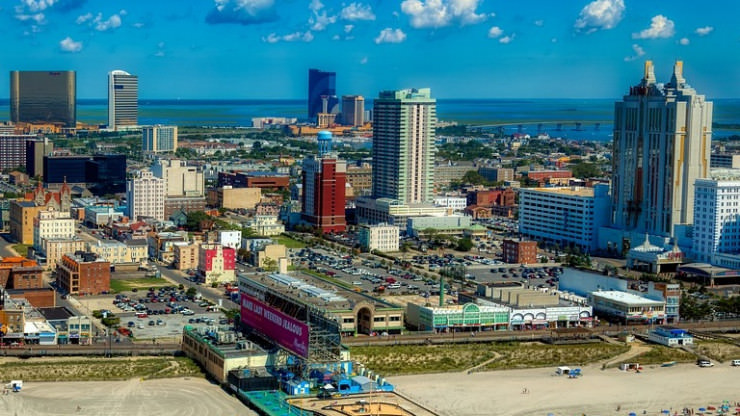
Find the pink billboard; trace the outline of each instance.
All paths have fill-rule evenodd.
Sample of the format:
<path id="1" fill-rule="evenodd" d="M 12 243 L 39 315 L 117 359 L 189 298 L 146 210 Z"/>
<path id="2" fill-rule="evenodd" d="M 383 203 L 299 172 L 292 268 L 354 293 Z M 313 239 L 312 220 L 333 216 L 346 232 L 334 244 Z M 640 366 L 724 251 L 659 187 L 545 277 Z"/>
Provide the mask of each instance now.
<path id="1" fill-rule="evenodd" d="M 309 330 L 308 325 L 276 309 L 265 304 L 261 301 L 245 293 L 241 293 L 241 319 L 242 323 L 255 329 L 268 337 L 281 346 L 300 356 L 308 358 Z"/>

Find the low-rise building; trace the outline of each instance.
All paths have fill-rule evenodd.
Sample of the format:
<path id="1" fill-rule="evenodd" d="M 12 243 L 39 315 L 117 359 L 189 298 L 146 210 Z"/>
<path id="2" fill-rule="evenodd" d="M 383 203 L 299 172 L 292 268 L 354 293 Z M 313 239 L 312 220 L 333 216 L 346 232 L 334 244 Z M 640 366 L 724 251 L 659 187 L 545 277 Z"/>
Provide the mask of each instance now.
<path id="1" fill-rule="evenodd" d="M 64 254 L 73 253 L 85 250 L 86 245 L 85 241 L 75 236 L 74 238 L 47 239 L 46 241 L 45 266 L 44 264 L 45 269 L 50 270 L 56 268 L 58 262 Z"/>
<path id="2" fill-rule="evenodd" d="M 42 277 L 43 270 L 36 261 L 28 259 L 24 257 L 7 257 L 0 259 L 0 289 L 34 289 L 44 287 L 43 276 Z"/>
<path id="3" fill-rule="evenodd" d="M 88 206 L 84 208 L 84 222 L 89 226 L 104 226 L 108 224 L 112 221 L 120 221 L 125 215 L 124 211 L 121 207 L 103 206 Z"/>
<path id="4" fill-rule="evenodd" d="M 228 185 L 217 189 L 208 191 L 208 205 L 215 207 L 231 210 L 242 209 L 254 209 L 256 205 L 261 199 L 261 188 L 254 187 L 250 188 L 236 188 Z"/>
<path id="5" fill-rule="evenodd" d="M 409 303 L 406 309 L 406 321 L 411 328 L 421 331 L 433 331 L 437 332 L 454 331 L 504 330 L 508 330 L 510 309 L 502 306 L 479 305 L 472 303 L 467 303 L 463 305 L 452 305 L 441 307 L 419 305 L 414 303 Z"/>
<path id="6" fill-rule="evenodd" d="M 264 268 L 271 265 L 276 268 L 279 259 L 288 257 L 286 246 L 281 244 L 267 244 L 260 247 L 259 249 L 252 251 L 252 264 L 256 267 Z M 268 264 L 273 262 L 275 264 Z"/>
<path id="7" fill-rule="evenodd" d="M 199 264 L 199 243 L 191 243 L 193 244 L 181 245 L 176 245 L 174 248 L 174 264 L 176 269 L 183 270 L 197 269 Z"/>
<path id="8" fill-rule="evenodd" d="M 276 236 L 285 232 L 285 225 L 278 221 L 278 217 L 274 215 L 256 215 L 245 224 L 245 226 L 253 230 L 257 235 L 264 236 Z"/>
<path id="9" fill-rule="evenodd" d="M 234 282 L 236 278 L 235 270 L 236 262 L 236 250 L 229 247 L 225 247 L 220 244 L 202 244 L 199 248 L 198 270 L 200 279 L 206 283 Z"/>
<path id="10" fill-rule="evenodd" d="M 79 252 L 72 254 L 64 254 L 57 265 L 57 283 L 58 287 L 67 293 L 75 295 L 97 295 L 110 292 L 110 262 L 102 259 L 93 253 Z"/>
<path id="11" fill-rule="evenodd" d="M 655 343 L 669 347 L 680 347 L 693 345 L 693 336 L 686 330 L 664 326 L 660 326 L 652 329 L 648 332 L 648 340 Z"/>
<path id="12" fill-rule="evenodd" d="M 223 246 L 232 248 L 238 250 L 241 246 L 242 232 L 239 230 L 218 230 L 218 242 Z"/>
<path id="13" fill-rule="evenodd" d="M 196 362 L 212 377 L 220 383 L 226 383 L 229 371 L 236 369 L 263 367 L 268 364 L 268 358 L 273 358 L 264 350 L 255 344 L 242 338 L 240 334 L 235 333 L 225 328 L 213 332 L 210 328 L 186 326 L 184 327 L 181 347 L 184 354 Z"/>
<path id="14" fill-rule="evenodd" d="M 37 205 L 32 201 L 26 201 L 14 200 L 10 201 L 9 212 L 9 226 L 11 238 L 19 243 L 29 245 L 34 244 L 34 220 L 39 212 L 46 208 Z"/>
<path id="15" fill-rule="evenodd" d="M 87 243 L 87 249 L 89 252 L 97 254 L 101 258 L 106 260 L 113 265 L 116 265 L 138 263 L 137 253 L 134 253 L 130 246 L 122 242 L 115 240 L 98 240 L 93 243 Z"/>
<path id="16" fill-rule="evenodd" d="M 590 294 L 589 299 L 595 311 L 615 318 L 624 323 L 650 323 L 661 324 L 665 323 L 665 301 L 652 300 L 632 293 L 617 291 L 597 291 Z"/>
<path id="17" fill-rule="evenodd" d="M 69 211 L 65 212 L 55 211 L 39 211 L 37 216 L 34 220 L 34 249 L 39 252 L 46 253 L 46 241 L 49 239 L 70 239 L 76 236 L 77 221 L 71 217 Z"/>
<path id="18" fill-rule="evenodd" d="M 358 232 L 358 238 L 361 248 L 365 251 L 377 250 L 383 252 L 395 252 L 399 250 L 400 230 L 396 225 L 378 224 L 376 225 L 360 225 Z"/>
<path id="19" fill-rule="evenodd" d="M 438 196 L 434 198 L 434 205 L 444 207 L 454 212 L 460 212 L 464 211 L 467 206 L 467 198 L 463 197 L 443 196 Z"/>
<path id="20" fill-rule="evenodd" d="M 441 217 L 445 215 L 447 210 L 445 207 L 440 207 L 433 204 L 407 204 L 388 198 L 380 198 L 376 199 L 365 197 L 356 198 L 356 214 L 357 222 L 361 224 L 376 224 L 385 223 L 401 227 L 406 226 L 408 218 L 413 217 L 428 216 Z"/>
<path id="21" fill-rule="evenodd" d="M 502 258 L 504 262 L 512 264 L 529 264 L 538 263 L 537 254 L 537 243 L 534 241 L 521 241 L 506 239 L 504 239 L 502 246 L 502 251 L 503 253 Z"/>

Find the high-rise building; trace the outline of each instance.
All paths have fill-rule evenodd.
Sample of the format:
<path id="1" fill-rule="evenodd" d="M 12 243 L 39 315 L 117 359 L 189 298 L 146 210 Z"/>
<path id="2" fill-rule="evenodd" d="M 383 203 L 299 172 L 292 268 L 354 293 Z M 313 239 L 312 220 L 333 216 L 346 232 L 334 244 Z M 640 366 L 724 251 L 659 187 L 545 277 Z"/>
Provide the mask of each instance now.
<path id="1" fill-rule="evenodd" d="M 153 126 L 146 126 L 142 128 L 142 150 L 145 152 L 158 153 L 173 152 L 177 150 L 178 140 L 178 131 L 177 126 L 170 126 L 157 125 Z"/>
<path id="2" fill-rule="evenodd" d="M 118 154 L 108 154 L 104 155 L 84 156 L 43 156 L 43 168 L 44 182 L 48 184 L 59 184 L 65 182 L 75 184 L 87 184 L 91 192 L 96 195 L 100 195 L 124 192 L 126 180 L 126 156 Z"/>
<path id="3" fill-rule="evenodd" d="M 313 121 L 319 113 L 338 113 L 338 100 L 336 94 L 336 73 L 323 71 L 316 69 L 309 69 L 308 80 L 308 118 Z M 322 96 L 325 97 L 322 101 Z"/>
<path id="4" fill-rule="evenodd" d="M 703 178 L 695 180 L 695 193 L 693 219 L 693 244 L 694 260 L 734 269 L 740 268 L 740 205 L 740 169 L 713 169 L 709 178 Z"/>
<path id="5" fill-rule="evenodd" d="M 138 123 L 138 76 L 130 74 L 121 70 L 113 70 L 108 75 L 108 127 L 116 130 L 122 127 L 136 126 Z"/>
<path id="6" fill-rule="evenodd" d="M 128 215 L 133 220 L 143 217 L 150 217 L 160 221 L 165 220 L 165 198 L 166 180 L 155 177 L 151 171 L 147 170 L 142 170 L 137 173 L 135 177 L 127 181 L 126 194 L 126 198 L 128 206 Z"/>
<path id="7" fill-rule="evenodd" d="M 13 169 L 20 167 L 24 168 L 27 166 L 26 155 L 26 142 L 37 137 L 33 135 L 15 135 L 0 135 L 0 170 Z"/>
<path id="8" fill-rule="evenodd" d="M 44 156 L 49 156 L 53 151 L 53 143 L 48 138 L 44 137 L 45 138 L 30 138 L 26 140 L 26 162 L 25 164 L 27 173 L 29 177 L 44 176 L 43 163 Z"/>
<path id="9" fill-rule="evenodd" d="M 357 95 L 346 95 L 342 97 L 342 124 L 348 126 L 362 126 L 364 123 L 365 108 L 364 110 L 364 97 Z"/>
<path id="10" fill-rule="evenodd" d="M 675 63 L 670 81 L 664 85 L 657 83 L 652 62 L 647 60 L 642 81 L 630 89 L 629 94 L 615 104 L 612 186 L 612 205 L 611 220 L 613 228 L 634 233 L 645 233 L 656 236 L 671 237 L 676 235 L 676 226 L 692 223 L 694 215 L 694 184 L 697 178 L 706 177 L 709 173 L 713 105 L 686 83 L 682 72 L 683 64 L 680 60 Z"/>
<path id="11" fill-rule="evenodd" d="M 404 204 L 424 203 L 433 201 L 434 157 L 436 150 L 434 143 L 436 119 L 436 100 L 432 98 L 430 88 L 381 92 L 374 102 L 373 115 L 373 143 L 372 147 L 373 173 L 373 198 L 389 198 Z"/>
<path id="12" fill-rule="evenodd" d="M 345 204 L 346 168 L 346 162 L 326 153 L 322 153 L 317 157 L 312 156 L 304 159 L 303 164 L 302 218 L 312 226 L 317 228 L 324 232 L 341 232 L 346 230 Z M 320 141 L 326 141 L 327 137 L 331 137 L 329 132 L 320 132 Z M 331 147 L 322 143 L 324 150 Z"/>
<path id="13" fill-rule="evenodd" d="M 72 128 L 76 127 L 76 71 L 10 71 L 10 93 L 11 97 L 10 104 L 11 120 L 15 123 L 43 123 L 60 124 L 66 127 Z"/>

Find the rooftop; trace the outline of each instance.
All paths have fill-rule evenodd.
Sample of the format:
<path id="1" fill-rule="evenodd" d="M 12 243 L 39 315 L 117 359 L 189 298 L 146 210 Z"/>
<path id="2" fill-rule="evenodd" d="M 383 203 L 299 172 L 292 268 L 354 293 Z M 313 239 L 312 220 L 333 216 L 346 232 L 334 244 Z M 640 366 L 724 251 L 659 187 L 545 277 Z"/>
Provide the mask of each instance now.
<path id="1" fill-rule="evenodd" d="M 665 302 L 653 300 L 640 296 L 626 292 L 618 291 L 599 291 L 591 293 L 593 297 L 599 297 L 619 302 L 628 304 L 643 305 L 663 305 Z"/>
<path id="2" fill-rule="evenodd" d="M 585 187 L 560 187 L 558 188 L 531 188 L 526 190 L 549 193 L 561 195 L 583 197 L 594 197 L 594 189 Z M 522 189 L 523 191 L 526 189 Z"/>

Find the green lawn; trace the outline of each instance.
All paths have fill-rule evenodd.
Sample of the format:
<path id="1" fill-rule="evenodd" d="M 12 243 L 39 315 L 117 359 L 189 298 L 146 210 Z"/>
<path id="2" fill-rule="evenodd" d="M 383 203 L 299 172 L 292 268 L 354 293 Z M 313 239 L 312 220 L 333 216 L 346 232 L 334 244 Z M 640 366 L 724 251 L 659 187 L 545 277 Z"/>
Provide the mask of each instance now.
<path id="1" fill-rule="evenodd" d="M 15 244 L 11 247 L 21 256 L 26 257 L 28 252 L 28 250 L 31 246 L 32 245 L 20 244 Z"/>
<path id="2" fill-rule="evenodd" d="M 147 289 L 151 287 L 157 287 L 172 286 L 172 283 L 162 278 L 141 278 L 137 279 L 114 279 L 110 281 L 110 287 L 112 292 L 117 293 L 125 291 L 129 291 L 134 288 L 140 289 Z"/>
<path id="3" fill-rule="evenodd" d="M 284 235 L 279 235 L 281 236 L 276 236 L 271 238 L 279 244 L 285 245 L 288 249 L 298 249 L 303 248 L 306 246 L 304 243 Z"/>

